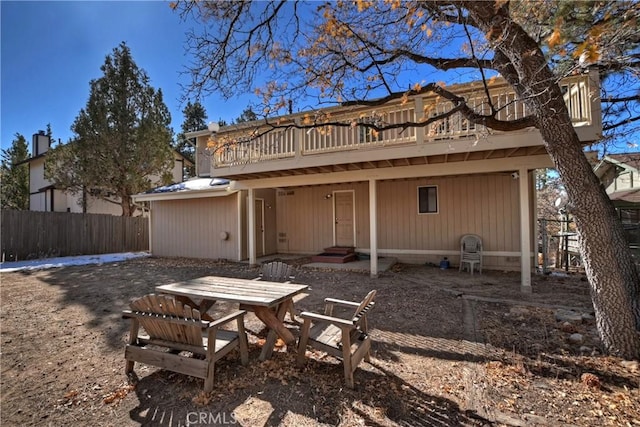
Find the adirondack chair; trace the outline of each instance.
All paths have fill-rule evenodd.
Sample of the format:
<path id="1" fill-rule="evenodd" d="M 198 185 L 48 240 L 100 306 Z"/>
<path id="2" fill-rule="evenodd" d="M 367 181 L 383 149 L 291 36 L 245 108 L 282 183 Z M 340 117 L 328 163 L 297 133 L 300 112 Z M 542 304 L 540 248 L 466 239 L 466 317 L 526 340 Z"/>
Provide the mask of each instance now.
<path id="1" fill-rule="evenodd" d="M 472 234 L 462 236 L 460 243 L 460 260 L 459 273 L 463 270 L 465 264 L 467 264 L 471 275 L 472 275 L 476 264 L 481 275 L 482 271 L 482 241 L 480 237 Z"/>
<path id="2" fill-rule="evenodd" d="M 360 302 L 353 302 L 330 298 L 325 298 L 325 310 L 324 315 L 308 312 L 303 312 L 299 315 L 304 319 L 298 346 L 297 365 L 300 367 L 304 366 L 307 345 L 342 359 L 346 384 L 350 388 L 354 388 L 354 372 L 361 360 L 370 361 L 370 354 L 371 340 L 368 334 L 367 315 L 375 304 L 374 299 L 377 291 L 373 290 Z M 334 306 L 338 306 L 353 310 L 353 315 L 346 318 L 333 316 Z"/>
<path id="3" fill-rule="evenodd" d="M 214 321 L 202 320 L 198 310 L 182 303 L 169 296 L 150 294 L 130 302 L 130 310 L 123 310 L 123 317 L 132 319 L 129 340 L 125 348 L 126 370 L 127 375 L 133 373 L 134 363 L 139 362 L 184 374 L 204 379 L 204 392 L 213 390 L 215 363 L 235 348 L 239 349 L 242 365 L 248 364 L 248 344 L 244 326 L 244 311 L 237 311 Z M 237 320 L 237 331 L 224 330 L 219 328 L 233 320 Z M 187 351 L 200 356 L 200 358 L 181 355 L 180 351 Z M 146 334 L 140 331 L 140 326 L 145 329 Z"/>
<path id="4" fill-rule="evenodd" d="M 288 283 L 294 280 L 296 272 L 294 267 L 288 264 L 277 261 L 262 264 L 260 275 L 254 280 L 262 280 L 266 281 Z M 289 314 L 291 321 L 295 321 L 295 313 L 293 301 L 286 301 L 287 309 L 286 309 Z"/>

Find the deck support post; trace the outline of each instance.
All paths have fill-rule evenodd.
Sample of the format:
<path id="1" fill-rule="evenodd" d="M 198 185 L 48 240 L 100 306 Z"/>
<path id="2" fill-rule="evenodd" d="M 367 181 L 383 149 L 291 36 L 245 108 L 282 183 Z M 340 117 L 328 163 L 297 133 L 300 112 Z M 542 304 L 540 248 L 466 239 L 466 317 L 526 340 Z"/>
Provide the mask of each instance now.
<path id="1" fill-rule="evenodd" d="M 520 228 L 521 269 L 521 293 L 532 293 L 531 276 L 531 216 L 530 187 L 529 172 L 526 167 L 522 167 L 518 170 L 519 192 Z"/>
<path id="2" fill-rule="evenodd" d="M 378 277 L 378 253 L 377 230 L 377 181 L 372 178 L 369 181 L 369 209 L 370 217 L 369 221 L 370 225 L 370 276 L 374 278 Z"/>
<path id="3" fill-rule="evenodd" d="M 256 252 L 255 225 L 256 227 L 255 210 L 255 192 L 253 188 L 248 188 L 248 204 L 247 208 L 248 212 L 248 241 L 249 263 L 251 267 L 257 265 Z"/>

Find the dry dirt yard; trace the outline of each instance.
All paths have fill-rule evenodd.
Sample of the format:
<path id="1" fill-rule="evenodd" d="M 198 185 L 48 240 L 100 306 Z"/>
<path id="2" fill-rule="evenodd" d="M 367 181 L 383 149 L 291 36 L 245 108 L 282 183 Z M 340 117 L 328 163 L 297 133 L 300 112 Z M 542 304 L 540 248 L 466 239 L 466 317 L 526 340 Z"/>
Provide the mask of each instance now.
<path id="1" fill-rule="evenodd" d="M 532 295 L 519 293 L 519 274 L 495 272 L 473 275 L 428 266 L 398 265 L 375 280 L 359 272 L 301 269 L 296 281 L 312 286 L 308 294 L 296 302 L 296 310 L 321 311 L 324 296 L 359 300 L 371 289 L 378 289 L 377 304 L 370 316 L 374 341 L 371 365 L 364 362 L 356 372 L 356 390 L 343 388 L 342 368 L 335 359 L 317 352 L 311 352 L 305 369 L 296 369 L 294 353 L 284 348 L 266 363 L 257 360 L 264 331 L 254 315 L 247 316 L 250 345 L 250 364 L 241 367 L 234 353 L 217 365 L 216 385 L 211 395 L 202 394 L 203 381 L 136 363 L 137 381 L 130 383 L 124 373 L 124 346 L 128 332 L 128 321 L 120 318 L 130 299 L 152 292 L 156 285 L 207 275 L 255 278 L 259 270 L 243 264 L 155 258 L 147 258 L 109 264 L 71 267 L 1 275 L 1 421 L 3 426 L 54 426 L 81 425 L 104 426 L 268 425 L 299 426 L 333 425 L 404 426 L 599 425 L 640 426 L 640 374 L 637 363 L 602 355 L 594 327 L 587 282 L 578 274 L 567 277 L 535 276 Z M 558 308 L 572 311 L 574 319 L 557 321 Z M 295 334 L 299 325 L 289 323 Z"/>

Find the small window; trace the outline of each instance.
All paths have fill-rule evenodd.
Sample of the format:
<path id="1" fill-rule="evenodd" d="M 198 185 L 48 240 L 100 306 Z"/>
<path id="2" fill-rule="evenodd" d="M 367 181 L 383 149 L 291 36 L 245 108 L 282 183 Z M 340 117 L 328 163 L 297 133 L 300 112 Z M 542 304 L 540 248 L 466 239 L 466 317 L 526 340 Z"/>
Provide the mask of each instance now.
<path id="1" fill-rule="evenodd" d="M 418 187 L 418 213 L 423 214 L 438 213 L 438 197 L 437 186 L 424 186 L 422 187 Z"/>

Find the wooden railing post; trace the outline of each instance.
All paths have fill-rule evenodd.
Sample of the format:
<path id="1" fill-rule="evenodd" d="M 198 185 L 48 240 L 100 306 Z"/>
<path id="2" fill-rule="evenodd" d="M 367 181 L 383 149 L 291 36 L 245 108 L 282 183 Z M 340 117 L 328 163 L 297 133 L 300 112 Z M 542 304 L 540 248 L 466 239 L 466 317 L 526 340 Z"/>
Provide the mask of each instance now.
<path id="1" fill-rule="evenodd" d="M 424 103 L 422 97 L 416 97 L 414 101 L 414 110 L 415 122 L 419 122 L 424 119 Z M 424 143 L 424 135 L 425 133 L 424 128 L 416 128 L 415 131 L 416 144 L 420 144 Z"/>

